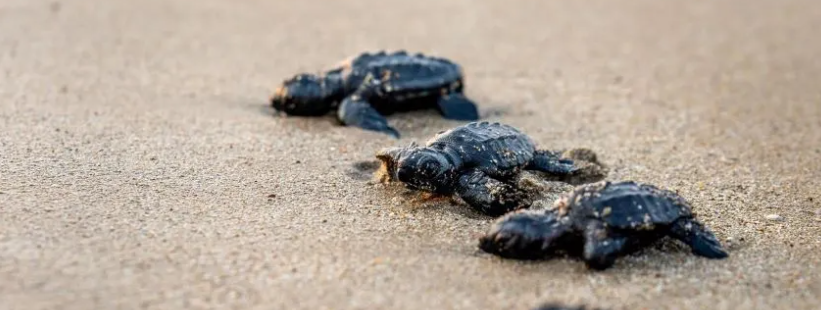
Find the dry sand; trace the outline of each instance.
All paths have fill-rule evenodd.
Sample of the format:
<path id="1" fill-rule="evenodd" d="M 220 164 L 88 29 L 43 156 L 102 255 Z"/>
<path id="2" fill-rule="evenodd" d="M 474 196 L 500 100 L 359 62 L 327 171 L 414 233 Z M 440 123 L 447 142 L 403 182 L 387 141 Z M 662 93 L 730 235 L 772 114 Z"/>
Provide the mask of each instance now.
<path id="1" fill-rule="evenodd" d="M 0 309 L 226 308 L 247 309 L 528 309 L 548 300 L 618 309 L 817 309 L 821 303 L 821 65 L 821 3 L 817 1 L 519 1 L 509 7 L 500 1 L 218 1 L 214 0 L 74 1 L 2 0 L 0 10 Z M 276 83 L 299 70 L 318 70 L 357 52 L 384 48 L 422 51 L 452 58 L 466 67 L 468 94 L 480 102 L 488 119 L 514 124 L 547 148 L 590 147 L 612 168 L 608 180 L 633 179 L 675 189 L 694 203 L 701 217 L 729 247 L 731 258 L 720 262 L 697 258 L 672 241 L 619 261 L 613 270 L 589 273 L 579 261 L 564 259 L 526 263 L 500 259 L 477 252 L 476 238 L 492 220 L 448 201 L 416 203 L 401 190 L 371 184 L 351 167 L 383 147 L 425 140 L 436 132 L 461 123 L 443 120 L 433 112 L 410 113 L 389 118 L 405 136 L 399 142 L 382 135 L 334 125 L 332 119 L 273 118 L 264 102 Z"/>

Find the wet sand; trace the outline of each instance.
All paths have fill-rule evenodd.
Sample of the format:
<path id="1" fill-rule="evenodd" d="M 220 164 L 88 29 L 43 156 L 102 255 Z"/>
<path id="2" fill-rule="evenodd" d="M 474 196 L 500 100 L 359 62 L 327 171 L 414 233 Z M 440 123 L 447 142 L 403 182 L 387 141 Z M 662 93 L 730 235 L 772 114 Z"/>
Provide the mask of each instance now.
<path id="1" fill-rule="evenodd" d="M 821 4 L 817 1 L 584 1 L 520 1 L 513 5 L 462 0 L 448 1 L 89 1 L 3 0 L 0 9 L 0 309 L 226 308 L 245 309 L 528 309 L 547 301 L 622 309 L 816 309 L 821 302 L 821 60 Z M 299 71 L 316 71 L 363 50 L 406 49 L 448 57 L 465 66 L 467 94 L 479 102 L 486 119 L 515 125 L 545 148 L 589 147 L 611 168 L 608 179 L 647 182 L 679 191 L 730 250 L 729 260 L 713 261 L 696 257 L 672 241 L 622 259 L 608 272 L 592 272 L 573 259 L 526 262 L 503 260 L 477 251 L 477 238 L 493 220 L 446 199 L 422 200 L 400 188 L 369 183 L 368 175 L 354 168 L 359 161 L 372 160 L 378 148 L 424 141 L 439 131 L 461 124 L 424 111 L 389 117 L 404 137 L 397 141 L 383 135 L 337 126 L 332 119 L 273 118 L 264 102 L 277 82 Z"/>

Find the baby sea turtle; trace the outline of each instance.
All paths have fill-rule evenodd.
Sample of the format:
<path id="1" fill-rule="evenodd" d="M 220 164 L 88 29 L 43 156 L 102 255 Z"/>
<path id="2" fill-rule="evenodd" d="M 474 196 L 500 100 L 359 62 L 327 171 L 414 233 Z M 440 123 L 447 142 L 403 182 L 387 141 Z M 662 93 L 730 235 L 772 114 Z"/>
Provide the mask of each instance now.
<path id="1" fill-rule="evenodd" d="M 485 122 L 471 122 L 471 123 L 440 132 L 422 147 L 412 141 L 409 146 L 387 148 L 379 151 L 376 156 L 382 163 L 383 170 L 382 181 L 398 181 L 413 189 L 444 195 L 456 194 L 474 208 L 488 215 L 497 216 L 519 208 L 528 202 L 521 199 L 525 195 L 513 185 L 517 176 L 524 170 L 533 170 L 555 175 L 571 175 L 579 169 L 573 160 L 561 158 L 558 153 L 546 150 L 538 150 L 531 138 L 515 128 L 505 124 Z"/>
<path id="2" fill-rule="evenodd" d="M 470 121 L 480 119 L 476 105 L 464 95 L 464 79 L 461 66 L 447 59 L 417 54 L 412 55 L 404 51 L 389 53 L 383 51 L 376 53 L 365 53 L 345 61 L 328 71 L 318 74 L 302 73 L 284 81 L 270 99 L 273 109 L 295 116 L 321 116 L 333 111 L 337 112 L 338 119 L 342 124 L 385 133 L 398 138 L 400 134 L 390 126 L 384 116 L 397 112 L 431 108 L 437 108 L 446 119 Z"/>
<path id="3" fill-rule="evenodd" d="M 601 270 L 611 267 L 617 257 L 633 251 L 665 236 L 677 239 L 688 245 L 695 255 L 713 259 L 722 259 L 728 256 L 712 232 L 697 221 L 689 203 L 674 192 L 631 181 L 615 182 L 604 181 L 579 186 L 555 201 L 553 209 L 519 211 L 508 214 L 496 221 L 485 236 L 480 238 L 479 246 L 483 251 L 508 258 L 521 259 L 536 259 L 544 257 L 558 250 L 565 250 L 568 254 L 580 255 L 590 268 Z"/>

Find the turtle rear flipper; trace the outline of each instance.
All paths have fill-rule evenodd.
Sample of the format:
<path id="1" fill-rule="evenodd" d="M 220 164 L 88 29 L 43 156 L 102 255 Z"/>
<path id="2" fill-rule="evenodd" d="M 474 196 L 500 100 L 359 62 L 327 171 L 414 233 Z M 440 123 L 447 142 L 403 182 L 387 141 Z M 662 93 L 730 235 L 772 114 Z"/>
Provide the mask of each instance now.
<path id="1" fill-rule="evenodd" d="M 670 236 L 683 242 L 691 247 L 693 254 L 704 257 L 714 259 L 722 259 L 729 256 L 724 250 L 715 235 L 698 222 L 690 218 L 682 218 L 673 223 L 669 231 Z"/>
<path id="2" fill-rule="evenodd" d="M 528 170 L 536 170 L 555 175 L 570 175 L 578 171 L 580 169 L 573 160 L 562 158 L 553 152 L 545 150 L 537 150 L 534 154 L 534 156 L 530 163 L 524 168 Z"/>
<path id="3" fill-rule="evenodd" d="M 344 99 L 339 107 L 338 116 L 339 120 L 345 125 L 359 127 L 368 130 L 385 133 L 395 138 L 400 138 L 399 132 L 388 124 L 387 119 L 383 116 L 359 95 L 353 95 Z"/>
<path id="4" fill-rule="evenodd" d="M 460 93 L 453 93 L 444 95 L 438 99 L 438 109 L 445 118 L 453 120 L 474 121 L 479 119 L 479 114 L 475 103 L 462 94 Z"/>

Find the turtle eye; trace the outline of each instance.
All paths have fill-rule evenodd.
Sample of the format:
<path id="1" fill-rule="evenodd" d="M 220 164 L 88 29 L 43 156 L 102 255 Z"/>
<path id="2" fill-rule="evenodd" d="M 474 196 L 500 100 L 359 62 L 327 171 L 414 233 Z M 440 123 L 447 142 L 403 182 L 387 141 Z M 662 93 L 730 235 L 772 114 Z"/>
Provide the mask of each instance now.
<path id="1" fill-rule="evenodd" d="M 415 154 L 402 161 L 399 166 L 397 172 L 397 177 L 402 181 L 406 182 L 410 181 L 415 177 L 421 177 L 425 178 L 430 176 L 430 173 L 429 173 L 431 166 L 428 159 L 423 155 Z"/>
<path id="2" fill-rule="evenodd" d="M 413 166 L 415 166 L 419 174 L 427 178 L 432 178 L 436 177 L 440 175 L 444 172 L 444 164 L 437 155 L 433 154 L 419 154 L 411 160 Z"/>
<path id="3" fill-rule="evenodd" d="M 409 157 L 401 162 L 397 170 L 397 177 L 400 181 L 407 182 L 413 182 L 418 181 L 424 183 L 428 183 L 430 179 L 439 176 L 443 170 L 442 165 L 436 157 L 425 154 L 421 154 L 417 153 Z"/>

